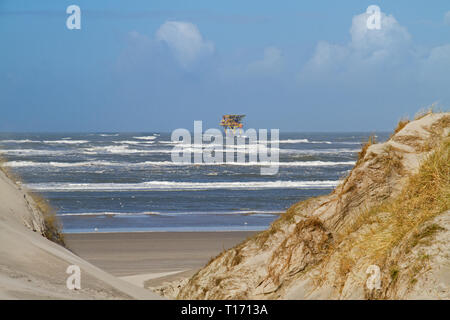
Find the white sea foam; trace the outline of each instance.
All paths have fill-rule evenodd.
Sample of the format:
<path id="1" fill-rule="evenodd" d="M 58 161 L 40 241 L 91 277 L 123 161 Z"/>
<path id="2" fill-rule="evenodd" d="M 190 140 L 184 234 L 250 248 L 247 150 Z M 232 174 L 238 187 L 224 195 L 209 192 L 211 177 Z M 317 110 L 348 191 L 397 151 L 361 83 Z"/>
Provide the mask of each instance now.
<path id="1" fill-rule="evenodd" d="M 328 141 L 311 141 L 307 139 L 286 139 L 284 140 L 272 141 L 272 143 L 287 144 L 307 143 L 318 144 L 332 144 L 332 142 Z"/>
<path id="2" fill-rule="evenodd" d="M 41 143 L 41 141 L 25 139 L 21 139 L 23 140 L 0 140 L 0 143 L 19 143 L 17 144 L 26 143 Z"/>
<path id="3" fill-rule="evenodd" d="M 149 153 L 162 153 L 169 154 L 173 152 L 173 148 L 163 149 L 137 149 L 129 148 L 127 145 L 123 144 L 121 145 L 105 146 L 101 146 L 86 148 L 84 148 L 82 152 L 88 154 L 109 154 L 131 154 L 140 153 L 144 154 Z M 259 148 L 260 149 L 264 150 L 268 148 L 263 146 L 253 145 L 248 146 L 250 147 L 240 146 L 236 146 L 233 148 L 223 149 L 218 145 L 214 147 L 214 151 L 221 152 L 227 153 L 225 152 L 252 153 L 257 153 Z M 179 152 L 196 153 L 208 152 L 205 149 L 206 145 L 203 146 L 203 148 L 199 146 L 185 145 L 181 145 L 183 149 Z M 213 147 L 211 144 L 209 147 L 212 151 Z M 276 150 L 273 147 L 272 150 Z"/>
<path id="4" fill-rule="evenodd" d="M 336 166 L 349 165 L 353 165 L 356 163 L 353 161 L 341 161 L 337 162 L 331 161 L 294 161 L 290 162 L 255 162 L 237 163 L 234 164 L 238 165 L 244 165 L 255 166 L 259 165 L 264 166 L 272 165 L 281 166 L 292 166 L 313 167 L 317 166 L 321 167 L 326 166 Z"/>
<path id="5" fill-rule="evenodd" d="M 249 190 L 260 189 L 306 189 L 329 188 L 335 187 L 339 181 L 325 180 L 327 181 L 264 181 L 242 182 L 187 182 L 165 181 L 152 181 L 137 183 L 70 183 L 66 182 L 32 183 L 27 185 L 30 189 L 38 191 L 51 191 L 55 192 L 74 191 L 160 191 L 183 190 L 201 190 L 224 189 L 232 189 L 236 190 L 243 189 Z"/>
<path id="6" fill-rule="evenodd" d="M 355 153 L 360 151 L 360 149 L 337 148 L 336 148 L 334 149 L 284 149 L 280 149 L 280 153 L 285 153 L 292 154 L 290 153 L 299 154 L 329 154 L 350 153 Z"/>
<path id="7" fill-rule="evenodd" d="M 143 140 L 152 140 L 156 139 L 156 136 L 143 136 L 141 137 L 133 137 L 134 139 Z"/>
<path id="8" fill-rule="evenodd" d="M 161 213 L 155 212 L 140 212 L 136 213 L 128 212 L 83 212 L 81 213 L 62 213 L 57 215 L 60 216 L 117 216 L 127 216 L 146 215 L 158 215 Z"/>
<path id="9" fill-rule="evenodd" d="M 76 151 L 72 150 L 53 150 L 33 149 L 2 149 L 0 153 L 3 153 L 13 155 L 17 155 L 21 156 L 24 155 L 28 156 L 39 155 L 64 155 L 69 153 L 73 153 Z"/>
<path id="10" fill-rule="evenodd" d="M 26 139 L 18 140 L 1 140 L 0 143 L 19 143 L 17 144 L 26 143 L 31 143 L 50 144 L 78 144 L 89 143 L 89 141 L 85 140 L 68 140 L 71 138 L 63 138 L 60 140 L 45 140 L 43 141 Z"/>
<path id="11" fill-rule="evenodd" d="M 352 153 L 359 152 L 360 149 L 339 148 L 323 149 L 288 149 L 272 147 L 270 145 L 266 146 L 263 142 L 262 144 L 235 145 L 227 146 L 223 146 L 226 148 L 221 148 L 222 145 L 216 144 L 205 144 L 201 145 L 191 144 L 180 144 L 176 146 L 182 149 L 180 151 L 196 153 L 204 152 L 206 148 L 212 151 L 213 149 L 218 152 L 223 152 L 252 153 L 272 151 L 277 151 L 281 154 L 282 153 L 289 154 L 293 153 L 304 154 L 329 154 L 348 153 Z M 155 149 L 149 152 L 171 153 L 173 149 L 159 150 Z"/>
<path id="12" fill-rule="evenodd" d="M 154 141 L 136 141 L 126 140 L 123 140 L 119 141 L 113 141 L 113 143 L 118 144 L 122 144 L 139 145 L 144 145 L 153 144 L 156 142 Z"/>
<path id="13" fill-rule="evenodd" d="M 43 143 L 50 144 L 80 144 L 89 143 L 89 141 L 85 140 L 70 140 L 64 139 L 62 140 L 44 140 Z"/>
<path id="14" fill-rule="evenodd" d="M 93 166 L 100 167 L 134 167 L 157 166 L 199 166 L 197 165 L 214 166 L 230 165 L 237 166 L 268 166 L 305 167 L 316 167 L 339 166 L 355 165 L 355 161 L 340 161 L 336 162 L 332 161 L 304 161 L 282 162 L 232 162 L 202 163 L 198 164 L 192 163 L 177 163 L 169 161 L 149 161 L 133 163 L 134 162 L 122 162 L 100 161 L 63 162 L 56 162 L 52 161 L 48 162 L 18 161 L 5 162 L 4 166 L 13 167 L 89 167 Z"/>
<path id="15" fill-rule="evenodd" d="M 307 143 L 318 144 L 331 144 L 334 142 L 328 141 L 310 141 Z"/>
<path id="16" fill-rule="evenodd" d="M 173 148 L 161 149 L 148 148 L 146 149 L 137 149 L 129 148 L 126 144 L 121 145 L 101 146 L 84 148 L 69 150 L 55 150 L 33 149 L 2 149 L 1 152 L 6 154 L 17 155 L 54 155 L 77 154 L 76 153 L 93 155 L 102 154 L 151 154 L 156 153 L 165 154 L 169 154 L 173 152 Z M 360 149 L 350 149 L 346 148 L 326 149 L 278 149 L 268 147 L 269 150 L 277 151 L 281 154 L 329 154 L 352 153 L 360 152 Z M 265 147 L 263 146 L 252 145 L 248 147 L 239 146 L 235 148 L 226 149 L 214 148 L 215 151 L 219 152 L 221 151 L 225 153 L 227 152 L 248 153 L 246 154 L 256 153 L 260 150 L 265 151 Z M 185 146 L 182 151 L 187 152 L 195 153 L 208 152 L 203 148 Z M 212 147 L 209 148 L 212 152 Z"/>
<path id="17" fill-rule="evenodd" d="M 269 210 L 266 211 L 262 210 L 241 210 L 239 211 L 227 211 L 219 212 L 221 211 L 214 212 L 210 211 L 204 212 L 152 212 L 154 211 L 146 212 L 112 212 L 108 211 L 104 212 L 86 212 L 62 213 L 57 216 L 148 216 L 152 216 L 156 215 L 161 216 L 172 216 L 195 215 L 243 215 L 260 216 L 258 217 L 267 216 L 272 216 L 277 215 L 281 213 L 281 211 L 277 211 Z"/>
<path id="18" fill-rule="evenodd" d="M 157 150 L 152 151 L 150 150 L 131 149 L 127 147 L 129 146 L 123 145 L 113 145 L 109 146 L 101 146 L 86 148 L 84 148 L 83 153 L 92 154 L 100 154 L 104 153 L 109 154 L 107 153 L 114 154 L 123 154 L 144 153 L 150 153 L 148 152 L 158 153 Z"/>
<path id="19" fill-rule="evenodd" d="M 307 139 L 287 139 L 283 140 L 267 140 L 267 142 L 264 140 L 259 140 L 257 144 L 277 143 L 280 144 L 293 144 L 302 143 L 323 144 L 331 144 L 334 142 L 328 141 L 310 141 Z M 161 140 L 157 142 L 163 144 L 181 144 L 184 142 L 180 141 L 175 141 Z M 204 143 L 207 144 L 207 142 Z"/>
<path id="20" fill-rule="evenodd" d="M 281 143 L 307 143 L 311 142 L 307 139 L 286 139 L 284 140 L 279 140 L 276 142 Z"/>
<path id="21" fill-rule="evenodd" d="M 317 167 L 340 166 L 348 166 L 356 164 L 354 161 L 303 161 L 281 162 L 256 161 L 248 162 L 227 162 L 205 163 L 178 163 L 167 161 L 148 161 L 146 162 L 136 163 L 130 165 L 138 166 L 142 165 L 143 166 L 147 165 L 150 166 L 184 166 L 191 165 L 196 166 L 200 165 L 209 166 L 221 166 L 225 165 L 238 166 L 265 166 L 306 167 Z"/>
<path id="22" fill-rule="evenodd" d="M 12 161 L 4 163 L 4 166 L 13 167 L 73 167 L 96 166 L 119 166 L 123 164 L 117 163 L 105 161 L 95 161 L 73 162 L 52 162 L 54 161 L 46 162 L 21 161 Z"/>

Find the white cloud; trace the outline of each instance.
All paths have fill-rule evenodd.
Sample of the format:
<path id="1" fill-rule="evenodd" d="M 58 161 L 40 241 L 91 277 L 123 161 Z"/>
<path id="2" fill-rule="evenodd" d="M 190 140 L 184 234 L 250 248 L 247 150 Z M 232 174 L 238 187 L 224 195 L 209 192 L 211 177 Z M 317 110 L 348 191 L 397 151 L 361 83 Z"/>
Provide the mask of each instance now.
<path id="1" fill-rule="evenodd" d="M 349 57 L 350 49 L 345 46 L 335 45 L 322 41 L 317 44 L 315 53 L 308 63 L 307 62 L 306 68 L 311 69 L 329 68 L 337 65 L 337 63 L 344 63 L 347 58 Z"/>
<path id="2" fill-rule="evenodd" d="M 445 62 L 445 66 L 449 69 L 450 69 L 450 44 L 446 44 L 448 45 L 439 46 L 432 49 L 428 58 L 427 61 L 429 63 L 443 65 L 441 64 Z"/>
<path id="3" fill-rule="evenodd" d="M 353 17 L 350 30 L 351 40 L 345 44 L 335 44 L 323 41 L 318 43 L 312 56 L 301 69 L 298 75 L 299 84 L 307 92 L 320 92 L 326 103 L 344 97 L 348 101 L 363 101 L 367 97 L 371 97 L 376 101 L 389 98 L 391 103 L 397 98 L 400 104 L 414 96 L 412 107 L 417 103 L 441 100 L 447 103 L 450 99 L 448 84 L 450 80 L 450 43 L 445 43 L 437 47 L 427 48 L 415 45 L 409 32 L 391 15 L 381 13 L 381 30 L 371 30 L 367 28 L 367 20 L 368 14 L 364 13 Z"/>
<path id="4" fill-rule="evenodd" d="M 395 18 L 391 15 L 387 15 L 381 11 L 381 29 L 377 30 L 371 30 L 367 28 L 367 20 L 370 14 L 364 13 L 353 17 L 352 26 L 350 30 L 351 38 L 351 43 L 350 45 L 353 50 L 367 58 L 371 58 L 375 56 L 380 56 L 379 52 L 391 53 L 395 50 L 403 49 L 411 45 L 411 37 L 405 28 L 399 24 Z"/>
<path id="5" fill-rule="evenodd" d="M 265 48 L 263 58 L 260 60 L 255 61 L 251 63 L 247 66 L 247 71 L 251 73 L 262 74 L 272 74 L 280 72 L 282 68 L 283 62 L 283 58 L 281 50 L 274 46 L 270 46 Z"/>
<path id="6" fill-rule="evenodd" d="M 331 44 L 327 42 L 319 42 L 316 48 L 314 55 L 306 65 L 307 70 L 312 71 L 340 69 L 342 72 L 346 69 L 360 68 L 387 62 L 391 64 L 403 59 L 403 55 L 411 45 L 411 37 L 405 28 L 401 26 L 393 16 L 381 12 L 381 30 L 371 30 L 367 28 L 368 13 L 364 13 L 353 17 L 351 29 L 350 27 L 351 40 L 348 44 L 344 45 Z"/>
<path id="7" fill-rule="evenodd" d="M 175 57 L 182 67 L 188 68 L 200 58 L 210 55 L 214 52 L 214 46 L 212 42 L 204 40 L 198 28 L 193 24 L 188 22 L 174 21 L 167 21 L 156 31 L 156 40 L 166 43 L 173 53 Z"/>
<path id="8" fill-rule="evenodd" d="M 450 25 L 450 11 L 449 11 L 445 13 L 444 18 L 444 23 L 448 25 Z"/>
<path id="9" fill-rule="evenodd" d="M 404 77 L 416 67 L 416 55 L 410 35 L 405 27 L 401 26 L 393 16 L 381 12 L 381 29 L 367 29 L 367 22 L 369 14 L 363 13 L 353 17 L 350 32 L 351 40 L 346 44 L 334 44 L 323 41 L 318 43 L 312 57 L 302 68 L 298 75 L 298 79 L 302 85 L 315 83 L 320 84 L 328 84 L 336 86 L 347 86 L 348 88 L 365 87 L 369 88 L 377 83 L 397 80 Z M 409 69 L 405 69 L 405 65 L 409 65 Z"/>

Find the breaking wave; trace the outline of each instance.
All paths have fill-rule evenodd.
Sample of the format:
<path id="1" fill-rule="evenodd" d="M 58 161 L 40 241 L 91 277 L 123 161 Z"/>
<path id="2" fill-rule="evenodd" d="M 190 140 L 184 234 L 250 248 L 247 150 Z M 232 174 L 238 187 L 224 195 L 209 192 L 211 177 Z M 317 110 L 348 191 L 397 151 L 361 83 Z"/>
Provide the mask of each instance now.
<path id="1" fill-rule="evenodd" d="M 153 140 L 157 138 L 156 136 L 143 136 L 141 137 L 133 137 L 134 139 L 143 140 Z"/>
<path id="2" fill-rule="evenodd" d="M 42 141 L 43 143 L 50 144 L 80 144 L 89 143 L 89 141 L 85 140 L 70 140 L 65 139 L 61 140 L 46 140 Z"/>
<path id="3" fill-rule="evenodd" d="M 64 182 L 42 183 L 32 183 L 27 185 L 30 189 L 38 191 L 51 191 L 55 192 L 76 191 L 152 191 L 201 190 L 224 189 L 231 189 L 236 190 L 245 189 L 249 190 L 262 189 L 314 189 L 333 188 L 340 182 L 337 180 L 327 180 L 325 181 L 264 181 L 242 182 L 187 182 L 165 181 L 150 181 L 138 183 L 70 183 Z"/>
<path id="4" fill-rule="evenodd" d="M 68 162 L 51 162 L 15 161 L 5 162 L 3 166 L 14 167 L 85 167 L 96 166 L 105 167 L 109 166 L 116 167 L 131 167 L 154 166 L 190 166 L 207 165 L 211 166 L 222 165 L 249 166 L 264 166 L 309 167 L 343 166 L 354 165 L 355 161 L 303 161 L 281 162 L 227 162 L 205 163 L 178 163 L 170 161 L 155 161 L 135 162 L 137 163 L 129 162 L 94 161 Z"/>
<path id="5" fill-rule="evenodd" d="M 268 210 L 237 210 L 239 211 L 210 212 L 212 211 L 202 212 L 156 212 L 152 211 L 138 212 L 112 212 L 108 211 L 104 212 L 71 212 L 58 214 L 58 216 L 152 216 L 156 215 L 167 216 L 173 216 L 196 215 L 241 215 L 264 216 L 270 216 L 277 215 L 283 212 L 280 211 Z"/>

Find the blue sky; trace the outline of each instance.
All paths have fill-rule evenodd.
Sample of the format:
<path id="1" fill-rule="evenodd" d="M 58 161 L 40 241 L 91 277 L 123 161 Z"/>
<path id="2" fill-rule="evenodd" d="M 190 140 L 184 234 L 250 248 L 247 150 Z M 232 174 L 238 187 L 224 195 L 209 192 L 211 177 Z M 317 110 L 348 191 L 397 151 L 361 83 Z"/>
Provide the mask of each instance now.
<path id="1" fill-rule="evenodd" d="M 0 104 L 1 110 L 0 131 L 170 131 L 176 128 L 192 128 L 194 120 L 204 120 L 204 128 L 216 127 L 223 113 L 247 113 L 246 126 L 256 128 L 278 128 L 285 131 L 359 131 L 390 130 L 401 117 L 413 115 L 420 109 L 435 103 L 444 110 L 450 109 L 450 4 L 447 0 L 425 1 L 239 1 L 62 1 L 0 0 Z M 367 30 L 364 23 L 367 19 L 366 8 L 375 3 L 382 11 L 381 30 Z M 66 25 L 66 7 L 74 3 L 81 8 L 81 30 L 67 30 Z"/>

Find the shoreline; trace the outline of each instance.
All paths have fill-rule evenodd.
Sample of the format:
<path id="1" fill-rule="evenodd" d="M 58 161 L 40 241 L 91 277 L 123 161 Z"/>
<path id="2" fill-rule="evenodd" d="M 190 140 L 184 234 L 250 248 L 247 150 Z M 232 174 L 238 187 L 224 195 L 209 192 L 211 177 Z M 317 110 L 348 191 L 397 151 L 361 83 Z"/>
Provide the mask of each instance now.
<path id="1" fill-rule="evenodd" d="M 235 233 L 233 232 L 242 233 L 255 233 L 263 231 L 269 228 L 271 226 L 269 226 L 259 229 L 255 229 L 241 230 L 243 229 L 235 230 L 210 230 L 212 229 L 204 230 L 182 230 L 178 231 L 168 230 L 167 231 L 161 230 L 156 230 L 134 231 L 129 230 L 125 231 L 88 231 L 72 232 L 62 231 L 63 235 L 79 235 L 102 234 L 131 234 L 138 233 L 136 234 L 143 233 L 182 233 Z"/>

